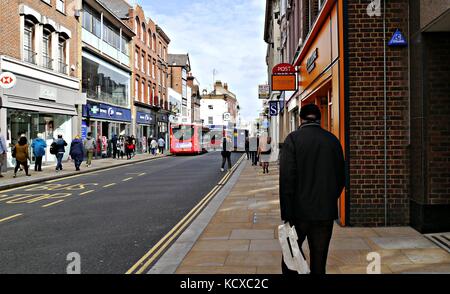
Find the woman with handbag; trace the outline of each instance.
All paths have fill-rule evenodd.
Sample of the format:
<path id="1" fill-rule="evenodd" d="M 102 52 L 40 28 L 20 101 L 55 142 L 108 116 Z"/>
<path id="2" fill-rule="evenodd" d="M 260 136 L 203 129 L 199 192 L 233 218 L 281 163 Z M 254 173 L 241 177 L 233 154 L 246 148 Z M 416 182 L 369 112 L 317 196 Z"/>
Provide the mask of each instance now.
<path id="1" fill-rule="evenodd" d="M 269 171 L 269 164 L 271 156 L 272 150 L 271 141 L 271 137 L 268 137 L 266 142 L 268 142 L 266 144 L 262 143 L 259 148 L 258 153 L 260 159 L 261 165 L 263 169 L 263 174 L 267 173 L 268 175 Z"/>

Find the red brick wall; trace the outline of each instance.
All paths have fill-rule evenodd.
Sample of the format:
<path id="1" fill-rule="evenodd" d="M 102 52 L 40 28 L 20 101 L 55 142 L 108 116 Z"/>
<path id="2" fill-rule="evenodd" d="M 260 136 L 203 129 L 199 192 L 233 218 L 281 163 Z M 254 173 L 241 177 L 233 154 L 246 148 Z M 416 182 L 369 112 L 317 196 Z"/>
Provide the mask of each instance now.
<path id="1" fill-rule="evenodd" d="M 386 40 L 383 39 L 383 17 L 368 17 L 367 10 L 368 1 L 348 0 L 348 49 L 349 59 L 348 70 L 349 96 L 347 97 L 349 105 L 349 123 L 348 127 L 350 158 L 350 168 L 349 223 L 354 226 L 381 226 L 385 224 L 384 151 L 384 91 L 383 54 L 384 46 L 398 27 L 408 37 L 408 0 L 389 0 L 386 9 L 386 21 L 387 25 Z M 409 160 L 408 151 L 409 139 L 408 48 L 387 48 L 387 114 L 388 118 L 387 145 L 387 167 L 388 225 L 405 225 L 409 223 Z"/>
<path id="2" fill-rule="evenodd" d="M 78 28 L 79 24 L 77 19 L 74 16 L 74 11 L 76 0 L 66 0 L 66 10 L 65 15 L 56 10 L 56 0 L 51 0 L 51 6 L 40 0 L 1 0 L 0 13 L 0 55 L 5 55 L 19 59 L 21 58 L 20 27 L 20 22 L 19 5 L 24 4 L 40 13 L 40 14 L 48 17 L 57 23 L 70 30 L 72 34 L 70 41 L 70 54 L 69 67 L 73 65 L 76 67 L 76 71 L 70 71 L 70 76 L 80 76 L 81 70 L 81 66 L 78 65 L 78 58 L 80 47 L 78 40 Z"/>
<path id="3" fill-rule="evenodd" d="M 449 57 L 450 47 L 450 33 L 432 33 L 423 35 L 424 42 L 426 46 L 424 59 L 425 67 L 425 71 L 423 79 L 426 80 L 426 89 L 428 97 L 426 115 L 428 119 L 426 135 L 427 147 L 427 195 L 426 204 L 450 204 L 450 79 L 450 61 Z"/>

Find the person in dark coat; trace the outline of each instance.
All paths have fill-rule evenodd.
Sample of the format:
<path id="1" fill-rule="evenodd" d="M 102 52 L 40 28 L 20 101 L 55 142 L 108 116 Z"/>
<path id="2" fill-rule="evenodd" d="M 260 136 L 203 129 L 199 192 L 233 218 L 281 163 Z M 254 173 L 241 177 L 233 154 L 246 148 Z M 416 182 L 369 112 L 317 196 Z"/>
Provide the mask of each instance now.
<path id="1" fill-rule="evenodd" d="M 53 144 L 56 151 L 56 154 L 55 154 L 57 161 L 56 172 L 61 171 L 63 170 L 62 161 L 63 158 L 65 153 L 65 147 L 68 145 L 66 141 L 64 140 L 62 135 L 58 135 L 58 136 L 57 140 L 52 143 L 52 146 Z"/>
<path id="2" fill-rule="evenodd" d="M 310 250 L 310 266 L 312 274 L 325 274 L 329 244 L 331 239 L 334 221 L 338 218 L 338 200 L 345 185 L 345 162 L 342 147 L 338 139 L 331 133 L 321 128 L 320 122 L 321 118 L 320 110 L 314 103 L 301 108 L 301 127 L 286 138 L 281 152 L 280 165 L 280 203 L 282 220 L 295 226 L 297 232 L 299 248 L 302 248 L 303 241 L 307 238 Z M 283 274 L 289 274 L 295 273 L 288 269 L 283 260 L 282 266 Z"/>
<path id="3" fill-rule="evenodd" d="M 116 134 L 114 134 L 111 140 L 112 146 L 113 159 L 116 159 L 116 156 L 118 160 L 119 158 L 119 157 L 117 153 L 117 148 L 118 138 Z"/>
<path id="4" fill-rule="evenodd" d="M 80 171 L 80 167 L 83 161 L 84 157 L 84 150 L 83 143 L 80 137 L 81 136 L 76 136 L 74 140 L 72 142 L 70 148 L 70 155 L 75 165 L 76 171 Z"/>

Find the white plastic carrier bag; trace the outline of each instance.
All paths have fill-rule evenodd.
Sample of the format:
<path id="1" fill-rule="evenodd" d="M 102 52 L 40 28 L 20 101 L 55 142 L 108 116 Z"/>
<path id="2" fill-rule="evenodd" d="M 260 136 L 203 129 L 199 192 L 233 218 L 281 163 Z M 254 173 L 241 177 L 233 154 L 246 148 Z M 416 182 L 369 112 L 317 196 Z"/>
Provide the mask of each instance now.
<path id="1" fill-rule="evenodd" d="M 289 223 L 287 223 L 279 226 L 278 230 L 279 234 L 278 235 L 282 250 L 284 261 L 287 267 L 292 271 L 296 271 L 300 274 L 310 274 L 310 269 L 308 264 L 300 250 L 297 242 L 298 238 L 295 228 L 290 226 Z"/>

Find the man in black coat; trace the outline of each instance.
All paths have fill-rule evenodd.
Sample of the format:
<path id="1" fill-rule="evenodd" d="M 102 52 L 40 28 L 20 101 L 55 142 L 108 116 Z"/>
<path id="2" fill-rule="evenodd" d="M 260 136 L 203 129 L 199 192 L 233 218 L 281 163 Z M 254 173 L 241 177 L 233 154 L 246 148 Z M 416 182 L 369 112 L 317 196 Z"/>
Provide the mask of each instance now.
<path id="1" fill-rule="evenodd" d="M 307 237 L 310 250 L 310 266 L 312 274 L 325 274 L 329 246 L 332 234 L 334 220 L 338 219 L 338 200 L 343 190 L 345 183 L 345 163 L 342 148 L 338 139 L 331 133 L 321 128 L 320 122 L 321 118 L 320 108 L 313 104 L 302 107 L 300 116 L 302 121 L 301 127 L 286 138 L 281 152 L 280 165 L 280 196 L 281 216 L 283 221 L 288 222 L 297 229 L 299 249 Z M 295 273 L 288 269 L 283 260 L 283 274 L 289 274 Z"/>

